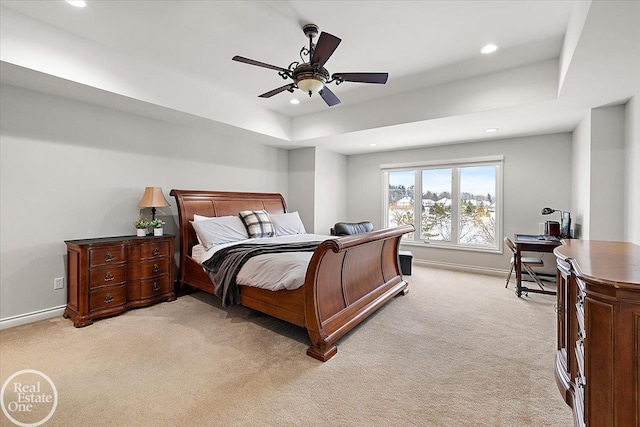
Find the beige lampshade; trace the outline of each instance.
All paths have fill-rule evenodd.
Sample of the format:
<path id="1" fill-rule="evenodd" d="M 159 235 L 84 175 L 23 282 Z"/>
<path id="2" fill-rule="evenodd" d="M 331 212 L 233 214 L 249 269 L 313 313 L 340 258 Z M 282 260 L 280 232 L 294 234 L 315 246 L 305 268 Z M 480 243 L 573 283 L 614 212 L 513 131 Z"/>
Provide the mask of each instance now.
<path id="1" fill-rule="evenodd" d="M 145 191 L 141 200 L 137 206 L 140 208 L 150 208 L 170 206 L 164 197 L 161 187 L 146 187 Z"/>

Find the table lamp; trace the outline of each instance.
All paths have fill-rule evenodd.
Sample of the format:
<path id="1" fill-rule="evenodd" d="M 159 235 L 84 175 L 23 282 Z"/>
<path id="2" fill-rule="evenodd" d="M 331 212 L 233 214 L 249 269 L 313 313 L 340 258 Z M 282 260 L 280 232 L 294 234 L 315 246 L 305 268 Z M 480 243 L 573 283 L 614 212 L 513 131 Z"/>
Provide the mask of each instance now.
<path id="1" fill-rule="evenodd" d="M 141 200 L 137 206 L 140 208 L 151 208 L 152 216 L 152 220 L 155 220 L 156 207 L 165 207 L 170 205 L 166 200 L 163 195 L 162 189 L 159 187 L 146 187 L 145 191 Z"/>

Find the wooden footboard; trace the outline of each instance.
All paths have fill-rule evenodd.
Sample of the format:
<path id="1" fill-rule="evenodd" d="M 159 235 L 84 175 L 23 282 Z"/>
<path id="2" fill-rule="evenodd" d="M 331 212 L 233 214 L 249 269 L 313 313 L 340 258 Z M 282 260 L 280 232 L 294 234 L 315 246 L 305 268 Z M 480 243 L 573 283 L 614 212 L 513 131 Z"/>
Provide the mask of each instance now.
<path id="1" fill-rule="evenodd" d="M 335 342 L 396 295 L 406 290 L 408 283 L 403 280 L 399 266 L 398 255 L 399 246 L 402 235 L 414 231 L 414 227 L 410 225 L 327 240 L 320 245 L 313 255 L 308 268 L 305 281 L 305 325 L 312 343 L 307 351 L 308 355 L 322 361 L 326 361 L 336 354 Z"/>

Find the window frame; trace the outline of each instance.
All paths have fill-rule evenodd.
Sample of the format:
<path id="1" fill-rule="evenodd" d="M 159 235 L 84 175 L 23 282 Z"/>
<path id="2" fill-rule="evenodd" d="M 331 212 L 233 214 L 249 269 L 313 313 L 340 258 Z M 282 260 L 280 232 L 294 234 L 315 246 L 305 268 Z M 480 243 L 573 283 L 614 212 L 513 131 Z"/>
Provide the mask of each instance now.
<path id="1" fill-rule="evenodd" d="M 503 225 L 503 189 L 504 183 L 503 177 L 504 155 L 469 158 L 405 163 L 384 164 L 380 165 L 383 185 L 382 190 L 383 203 L 382 224 L 389 227 L 389 172 L 406 171 L 414 171 L 414 218 L 421 218 L 423 208 L 421 200 L 422 190 L 422 169 L 452 169 L 451 199 L 452 203 L 452 231 L 452 242 L 423 239 L 421 235 L 421 227 L 417 226 L 412 240 L 403 237 L 402 244 L 406 245 L 494 253 L 502 253 Z M 476 167 L 479 166 L 496 166 L 495 211 L 495 240 L 493 246 L 483 246 L 461 243 L 459 241 L 460 182 L 460 169 L 466 167 Z M 420 195 L 420 200 L 415 200 L 416 195 Z"/>

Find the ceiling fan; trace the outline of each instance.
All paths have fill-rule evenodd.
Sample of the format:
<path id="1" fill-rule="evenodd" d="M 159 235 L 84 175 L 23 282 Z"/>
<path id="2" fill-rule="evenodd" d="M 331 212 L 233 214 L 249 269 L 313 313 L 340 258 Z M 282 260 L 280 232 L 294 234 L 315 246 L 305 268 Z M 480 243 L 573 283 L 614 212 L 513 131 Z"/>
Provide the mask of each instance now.
<path id="1" fill-rule="evenodd" d="M 233 56 L 233 60 L 278 71 L 279 75 L 286 80 L 292 78 L 293 82 L 267 92 L 258 97 L 268 98 L 285 91 L 293 92 L 297 88 L 310 95 L 316 92 L 319 94 L 329 107 L 340 103 L 340 99 L 326 86 L 330 83 L 335 82 L 337 86 L 343 82 L 352 82 L 385 84 L 388 78 L 388 73 L 335 73 L 331 76 L 324 66 L 339 45 L 341 39 L 325 32 L 321 32 L 316 45 L 312 40 L 318 35 L 319 27 L 313 24 L 308 24 L 303 27 L 303 32 L 309 40 L 309 47 L 303 46 L 300 52 L 301 62 L 294 61 L 286 68 L 276 66 L 239 56 Z"/>

